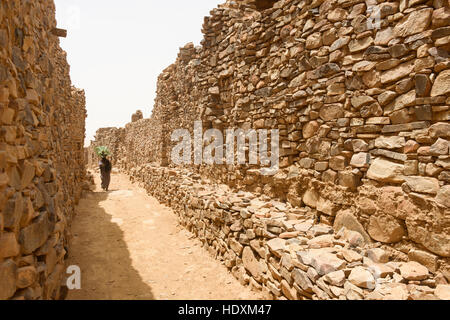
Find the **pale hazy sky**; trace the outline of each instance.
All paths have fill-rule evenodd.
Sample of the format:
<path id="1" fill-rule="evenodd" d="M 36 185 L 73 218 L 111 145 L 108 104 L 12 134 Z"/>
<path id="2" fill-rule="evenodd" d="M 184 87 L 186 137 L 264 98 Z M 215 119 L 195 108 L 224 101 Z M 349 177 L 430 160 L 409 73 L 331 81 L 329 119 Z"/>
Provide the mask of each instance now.
<path id="1" fill-rule="evenodd" d="M 56 0 L 58 28 L 68 29 L 68 38 L 61 38 L 61 46 L 67 53 L 71 71 L 72 84 L 86 91 L 88 117 L 86 127 L 88 142 L 92 139 L 97 129 L 103 127 L 120 127 L 131 121 L 132 114 L 138 109 L 142 110 L 145 118 L 150 117 L 155 97 L 157 76 L 167 67 L 175 61 L 180 47 L 191 41 L 197 46 L 202 38 L 201 30 L 205 16 L 214 8 L 226 0 L 168 0 L 162 1 L 144 0 Z"/>

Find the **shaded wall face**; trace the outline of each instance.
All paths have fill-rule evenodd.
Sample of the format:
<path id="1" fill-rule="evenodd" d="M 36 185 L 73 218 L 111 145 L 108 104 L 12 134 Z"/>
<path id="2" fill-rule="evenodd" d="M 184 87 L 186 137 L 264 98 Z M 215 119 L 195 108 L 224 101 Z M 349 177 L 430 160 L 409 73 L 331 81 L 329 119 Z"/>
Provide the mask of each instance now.
<path id="1" fill-rule="evenodd" d="M 85 178 L 83 144 L 85 131 L 84 120 L 86 115 L 84 92 L 71 86 L 66 55 L 59 46 L 59 41 L 52 31 L 56 27 L 54 2 L 46 1 L 0 1 L 0 8 L 0 225 L 0 299 L 55 299 L 59 297 L 61 281 L 65 275 L 65 257 L 69 248 L 69 228 L 74 212 L 74 207 L 81 195 L 82 183 Z"/>
<path id="2" fill-rule="evenodd" d="M 450 22 L 449 1 L 419 2 L 392 1 L 373 6 L 363 1 L 293 1 L 279 1 L 270 9 L 261 12 L 229 1 L 226 6 L 213 10 L 204 22 L 202 47 L 183 47 L 176 62 L 162 73 L 158 80 L 158 92 L 151 121 L 162 129 L 159 138 L 145 147 L 150 152 L 127 163 L 129 169 L 146 163 L 145 157 L 162 160 L 162 154 L 150 150 L 172 150 L 174 145 L 169 136 L 175 129 L 186 128 L 192 133 L 194 120 L 202 121 L 204 130 L 211 128 L 278 129 L 280 133 L 280 171 L 273 177 L 262 176 L 253 166 L 188 166 L 214 181 L 223 182 L 237 189 L 245 189 L 277 198 L 318 213 L 323 221 L 332 224 L 341 211 L 350 209 L 373 240 L 391 244 L 403 242 L 420 244 L 435 254 L 450 257 L 450 225 L 448 219 L 443 219 L 449 207 L 450 162 L 448 141 L 450 136 L 450 71 L 448 27 Z M 128 146 L 139 140 L 129 135 Z M 156 131 L 149 127 L 149 134 Z"/>

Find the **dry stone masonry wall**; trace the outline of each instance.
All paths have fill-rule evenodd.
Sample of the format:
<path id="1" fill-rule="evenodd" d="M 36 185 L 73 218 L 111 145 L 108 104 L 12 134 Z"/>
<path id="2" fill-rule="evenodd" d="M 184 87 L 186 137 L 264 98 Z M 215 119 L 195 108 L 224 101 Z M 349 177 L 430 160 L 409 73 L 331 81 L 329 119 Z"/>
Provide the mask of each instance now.
<path id="1" fill-rule="evenodd" d="M 58 36 L 64 36 L 64 31 L 56 29 L 55 8 L 53 0 L 34 1 L 10 0 L 0 2 L 0 232 L 0 299 L 58 299 L 64 295 L 60 288 L 66 271 L 65 263 L 70 237 L 69 227 L 74 214 L 74 207 L 80 198 L 85 178 L 84 152 L 83 147 L 85 131 L 84 120 L 86 116 L 84 92 L 72 87 L 65 53 L 59 46 Z"/>
<path id="2" fill-rule="evenodd" d="M 366 241 L 369 237 L 358 225 L 350 211 L 342 212 L 335 224 L 350 227 L 336 228 L 316 221 L 304 208 L 294 208 L 288 204 L 249 192 L 231 190 L 227 185 L 213 185 L 202 180 L 201 176 L 190 171 L 149 165 L 131 172 L 134 181 L 142 182 L 147 191 L 162 202 L 166 203 L 176 211 L 181 223 L 198 237 L 212 256 L 221 261 L 241 283 L 262 291 L 267 299 L 331 299 L 352 300 L 371 299 L 375 300 L 438 299 L 449 299 L 448 273 L 446 279 L 442 272 L 438 271 L 440 262 L 437 256 L 420 249 L 412 249 L 402 253 L 388 246 L 377 244 L 368 245 Z"/>
<path id="3" fill-rule="evenodd" d="M 273 297 L 297 298 L 386 299 L 449 298 L 450 218 L 450 2 L 442 0 L 363 1 L 359 0 L 282 0 L 278 1 L 228 1 L 205 18 L 203 44 L 196 48 L 191 43 L 182 48 L 176 62 L 160 74 L 152 118 L 134 121 L 124 128 L 98 132 L 96 143 L 108 141 L 116 152 L 116 164 L 145 186 L 150 193 L 175 208 L 182 222 L 202 239 L 207 247 L 245 283 L 251 283 Z M 170 161 L 170 153 L 176 142 L 171 142 L 171 132 L 184 127 L 192 133 L 195 120 L 200 120 L 204 128 L 280 129 L 281 168 L 275 176 L 263 176 L 257 166 L 208 165 L 177 167 Z"/>

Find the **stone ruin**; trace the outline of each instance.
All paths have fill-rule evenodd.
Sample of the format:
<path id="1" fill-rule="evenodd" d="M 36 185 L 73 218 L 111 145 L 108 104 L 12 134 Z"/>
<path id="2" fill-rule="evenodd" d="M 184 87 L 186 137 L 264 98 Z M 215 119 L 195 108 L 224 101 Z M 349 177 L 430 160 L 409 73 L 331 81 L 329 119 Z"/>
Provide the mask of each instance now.
<path id="1" fill-rule="evenodd" d="M 205 19 L 201 46 L 187 45 L 181 49 L 177 61 L 162 72 L 158 79 L 157 96 L 151 118 L 129 123 L 125 127 L 100 130 L 93 145 L 108 143 L 114 151 L 115 165 L 145 187 L 148 192 L 174 209 L 183 224 L 199 238 L 210 253 L 225 264 L 240 281 L 264 292 L 270 299 L 449 299 L 450 259 L 450 3 L 446 0 L 425 1 L 327 0 L 281 0 L 277 1 L 229 1 L 215 9 Z M 192 133 L 195 120 L 201 121 L 204 128 L 280 129 L 281 168 L 275 176 L 262 176 L 258 166 L 242 165 L 200 165 L 176 166 L 169 160 L 172 147 L 171 134 L 175 129 L 186 128 Z"/>
<path id="2" fill-rule="evenodd" d="M 0 1 L 0 299 L 64 299 L 63 281 L 70 242 L 70 225 L 83 189 L 89 187 L 84 164 L 97 165 L 93 147 L 106 144 L 113 153 L 113 163 L 158 199 L 174 209 L 182 224 L 197 236 L 211 254 L 223 263 L 242 284 L 251 286 L 273 299 L 450 299 L 450 146 L 450 4 L 448 0 L 404 0 L 398 1 L 326 0 L 229 1 L 213 10 L 203 25 L 204 39 L 199 47 L 189 44 L 182 48 L 176 62 L 159 75 L 157 96 L 151 118 L 145 119 L 137 113 L 126 127 L 100 129 L 91 147 L 83 151 L 85 107 L 84 92 L 72 87 L 65 53 L 60 49 L 58 37 L 65 37 L 67 32 L 56 27 L 54 2 L 50 0 L 32 1 Z M 233 128 L 280 129 L 281 168 L 275 176 L 263 176 L 256 165 L 199 165 L 175 166 L 169 158 L 174 145 L 170 135 L 175 129 L 186 128 L 192 133 L 195 120 L 201 120 L 204 130 Z"/>
<path id="3" fill-rule="evenodd" d="M 85 133 L 84 120 L 86 116 L 84 91 L 72 87 L 65 53 L 60 49 L 58 36 L 65 36 L 66 32 L 56 27 L 54 2 L 49 0 L 35 1 L 8 0 L 0 2 L 0 221 L 0 299 L 62 299 L 65 293 L 61 286 L 66 273 L 65 262 L 70 244 L 70 227 L 75 207 L 85 186 L 85 163 L 83 146 Z"/>
<path id="4" fill-rule="evenodd" d="M 143 114 L 141 110 L 139 110 L 134 114 L 132 116 L 132 122 L 135 122 L 143 119 Z"/>

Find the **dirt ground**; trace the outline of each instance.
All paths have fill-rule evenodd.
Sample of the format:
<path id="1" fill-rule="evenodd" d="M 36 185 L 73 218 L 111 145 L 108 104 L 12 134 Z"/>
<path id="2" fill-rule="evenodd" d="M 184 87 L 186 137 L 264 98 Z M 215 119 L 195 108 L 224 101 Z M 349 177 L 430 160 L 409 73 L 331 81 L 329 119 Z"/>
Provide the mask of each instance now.
<path id="1" fill-rule="evenodd" d="M 103 192 L 100 187 L 99 174 L 96 173 L 96 190 L 87 194 L 80 202 L 72 227 L 73 237 L 69 265 L 76 265 L 80 267 L 82 275 L 81 290 L 73 290 L 69 292 L 67 300 L 128 300 L 132 299 L 183 300 L 211 299 L 250 300 L 261 299 L 260 295 L 241 285 L 220 262 L 211 257 L 201 245 L 200 241 L 178 224 L 176 215 L 168 208 L 162 205 L 154 198 L 148 196 L 144 190 L 131 183 L 126 175 L 113 174 L 109 192 Z"/>

